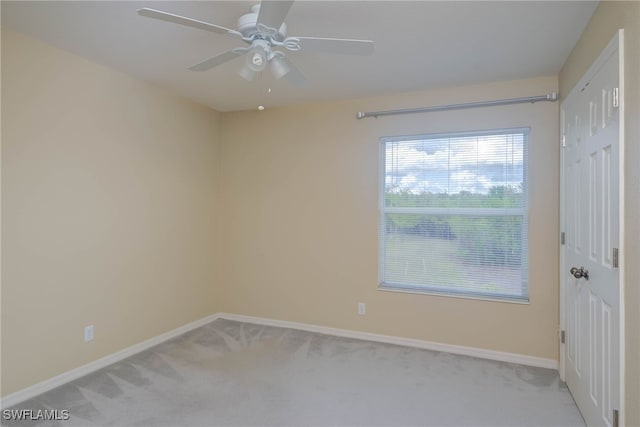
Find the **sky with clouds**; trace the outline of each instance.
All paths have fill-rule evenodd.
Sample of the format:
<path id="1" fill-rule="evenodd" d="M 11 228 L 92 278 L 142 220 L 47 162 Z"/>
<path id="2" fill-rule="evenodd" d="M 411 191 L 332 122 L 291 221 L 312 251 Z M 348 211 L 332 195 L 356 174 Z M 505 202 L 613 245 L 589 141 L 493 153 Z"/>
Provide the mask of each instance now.
<path id="1" fill-rule="evenodd" d="M 523 152 L 525 136 L 521 133 L 479 136 L 465 136 L 446 138 L 428 138 L 385 141 L 385 183 L 388 191 L 408 191 L 414 193 L 430 192 L 436 194 L 455 194 L 463 191 L 485 194 L 494 186 L 510 186 L 518 189 L 523 180 L 524 172 Z"/>

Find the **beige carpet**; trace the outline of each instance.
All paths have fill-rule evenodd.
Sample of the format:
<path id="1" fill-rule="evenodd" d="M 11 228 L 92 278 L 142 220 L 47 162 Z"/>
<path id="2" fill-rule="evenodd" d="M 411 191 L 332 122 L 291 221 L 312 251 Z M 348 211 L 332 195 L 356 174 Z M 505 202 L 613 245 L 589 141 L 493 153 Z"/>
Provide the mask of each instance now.
<path id="1" fill-rule="evenodd" d="M 11 408 L 37 411 L 47 409 L 70 410 L 69 421 L 13 422 L 3 421 L 3 425 L 74 426 L 336 426 L 340 425 L 381 426 L 427 425 L 434 426 L 584 426 L 583 421 L 568 391 L 554 371 L 417 349 L 337 337 L 297 330 L 262 326 L 219 319 L 202 327 Z"/>

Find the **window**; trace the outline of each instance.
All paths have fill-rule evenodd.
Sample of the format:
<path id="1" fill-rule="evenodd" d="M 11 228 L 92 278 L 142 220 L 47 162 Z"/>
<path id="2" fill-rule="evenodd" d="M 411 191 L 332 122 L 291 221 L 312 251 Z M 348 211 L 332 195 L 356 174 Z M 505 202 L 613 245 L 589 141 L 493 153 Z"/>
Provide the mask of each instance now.
<path id="1" fill-rule="evenodd" d="M 432 293 L 491 299 L 528 301 L 527 186 L 527 157 L 528 129 L 511 129 L 495 131 L 381 138 L 381 161 L 382 165 L 380 247 L 380 285 L 382 289 Z"/>

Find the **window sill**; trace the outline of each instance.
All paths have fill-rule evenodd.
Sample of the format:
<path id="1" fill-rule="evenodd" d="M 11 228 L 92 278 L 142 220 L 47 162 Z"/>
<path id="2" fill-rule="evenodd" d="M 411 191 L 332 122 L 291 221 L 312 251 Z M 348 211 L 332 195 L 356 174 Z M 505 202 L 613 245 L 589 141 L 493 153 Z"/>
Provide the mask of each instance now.
<path id="1" fill-rule="evenodd" d="M 446 292 L 441 292 L 433 290 L 394 285 L 382 283 L 378 286 L 378 290 L 388 292 L 394 292 L 414 294 L 464 299 L 477 300 L 491 302 L 509 303 L 523 305 L 530 305 L 530 301 L 529 298 L 522 298 L 502 296 L 482 295 Z"/>

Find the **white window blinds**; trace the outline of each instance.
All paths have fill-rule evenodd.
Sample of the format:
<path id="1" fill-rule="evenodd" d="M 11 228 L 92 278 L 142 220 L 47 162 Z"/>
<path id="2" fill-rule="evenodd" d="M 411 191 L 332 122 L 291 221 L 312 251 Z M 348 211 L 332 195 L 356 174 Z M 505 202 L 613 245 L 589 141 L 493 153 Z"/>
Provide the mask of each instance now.
<path id="1" fill-rule="evenodd" d="M 527 156 L 528 128 L 507 130 L 389 138 L 382 138 L 381 160 L 383 179 L 381 187 L 380 266 L 381 288 L 496 299 L 528 300 L 527 211 Z"/>

